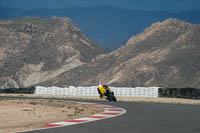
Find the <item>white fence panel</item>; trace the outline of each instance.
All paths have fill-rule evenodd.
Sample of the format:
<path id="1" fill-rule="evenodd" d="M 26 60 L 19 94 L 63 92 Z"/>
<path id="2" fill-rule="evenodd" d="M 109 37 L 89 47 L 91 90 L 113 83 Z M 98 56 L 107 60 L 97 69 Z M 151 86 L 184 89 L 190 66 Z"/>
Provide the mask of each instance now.
<path id="1" fill-rule="evenodd" d="M 97 89 L 97 86 L 85 87 L 80 86 L 78 87 L 73 86 L 69 86 L 69 88 L 63 88 L 52 86 L 54 87 L 48 87 L 36 86 L 35 94 L 41 94 L 58 95 L 75 96 L 99 96 Z M 140 97 L 158 97 L 158 88 L 160 87 L 137 87 L 133 88 L 129 87 L 110 87 L 111 89 L 115 94 L 115 96 L 123 96 Z"/>

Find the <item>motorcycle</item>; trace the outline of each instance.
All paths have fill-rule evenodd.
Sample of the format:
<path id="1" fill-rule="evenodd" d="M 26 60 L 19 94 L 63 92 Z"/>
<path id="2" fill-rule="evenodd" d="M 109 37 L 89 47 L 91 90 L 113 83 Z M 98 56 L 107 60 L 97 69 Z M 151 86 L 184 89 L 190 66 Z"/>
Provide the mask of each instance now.
<path id="1" fill-rule="evenodd" d="M 97 88 L 100 95 L 101 93 L 102 96 L 106 96 L 106 99 L 111 102 L 111 101 L 116 102 L 117 100 L 115 96 L 114 97 L 114 92 L 112 91 L 111 90 L 108 86 L 104 85 L 103 85 L 99 88 Z"/>

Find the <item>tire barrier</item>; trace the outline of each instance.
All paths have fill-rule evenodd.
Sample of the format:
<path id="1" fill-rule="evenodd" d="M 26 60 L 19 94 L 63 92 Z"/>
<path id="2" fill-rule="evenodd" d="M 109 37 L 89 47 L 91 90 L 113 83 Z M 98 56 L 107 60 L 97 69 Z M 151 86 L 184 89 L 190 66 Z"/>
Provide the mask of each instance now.
<path id="1" fill-rule="evenodd" d="M 179 98 L 194 99 L 200 99 L 200 89 L 194 88 L 160 88 L 158 89 L 159 97 L 175 98 Z"/>
<path id="2" fill-rule="evenodd" d="M 23 94 L 35 94 L 36 87 L 35 89 L 35 87 L 32 87 L 28 88 L 12 88 L 0 89 L 0 93 L 10 93 Z"/>
<path id="3" fill-rule="evenodd" d="M 194 88 L 171 88 L 151 87 L 137 87 L 133 88 L 129 87 L 110 87 L 113 92 L 114 90 L 115 96 L 120 96 L 139 97 L 152 97 L 156 98 L 160 97 L 173 98 L 177 98 L 196 99 L 200 99 L 200 89 Z M 54 87 L 49 87 L 35 86 L 37 87 L 23 88 L 16 88 L 0 89 L 0 93 L 8 93 L 27 94 L 38 94 L 42 95 L 43 94 L 52 95 L 56 95 L 75 96 L 99 96 L 98 92 L 97 91 L 97 86 L 85 87 L 80 87 L 82 86 L 77 87 L 73 86 L 69 86 L 68 88 L 63 88 L 52 86 Z"/>
<path id="4" fill-rule="evenodd" d="M 31 94 L 36 94 L 43 95 L 41 94 L 53 95 L 57 95 L 74 96 L 99 96 L 99 95 L 97 91 L 97 86 L 86 87 L 78 86 L 80 87 L 70 86 L 67 88 L 63 88 L 52 86 L 54 87 L 49 87 L 35 86 L 37 87 L 25 88 L 16 88 L 2 89 L 0 92 L 1 93 L 12 93 Z M 115 94 L 115 96 L 122 96 L 139 97 L 158 97 L 158 87 L 137 87 L 133 88 L 129 87 L 110 87 L 111 89 Z"/>

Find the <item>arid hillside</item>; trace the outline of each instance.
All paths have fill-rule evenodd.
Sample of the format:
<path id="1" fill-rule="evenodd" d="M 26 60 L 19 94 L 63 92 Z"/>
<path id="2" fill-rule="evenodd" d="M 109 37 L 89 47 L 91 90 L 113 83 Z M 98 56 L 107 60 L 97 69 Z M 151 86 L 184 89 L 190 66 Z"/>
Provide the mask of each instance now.
<path id="1" fill-rule="evenodd" d="M 104 53 L 106 52 L 91 41 L 74 25 L 70 19 L 66 18 L 62 18 L 54 17 L 50 19 L 34 18 L 27 17 L 25 18 L 16 19 L 8 20 L 0 20 L 0 88 L 20 87 L 24 87 L 31 86 L 54 79 L 59 75 L 72 69 L 87 63 L 91 61 L 95 57 L 100 54 Z"/>
<path id="2" fill-rule="evenodd" d="M 147 29 L 142 33 L 136 36 L 131 37 L 126 44 L 119 49 L 115 51 L 108 54 L 102 54 L 93 59 L 89 64 L 85 64 L 70 71 L 64 73 L 49 82 L 46 82 L 42 85 L 64 85 L 62 84 L 71 85 L 96 85 L 98 81 L 114 86 L 151 86 L 174 87 L 200 87 L 200 24 L 192 24 L 182 21 L 175 19 L 169 19 L 165 21 L 152 24 L 152 26 Z"/>
<path id="3" fill-rule="evenodd" d="M 55 17 L 51 19 L 31 18 L 25 18 L 0 21 L 0 84 L 1 88 L 20 87 L 24 87 L 37 85 L 52 86 L 66 86 L 73 85 L 77 86 L 82 85 L 87 86 L 92 85 L 96 85 L 98 81 L 102 81 L 105 84 L 116 86 L 150 86 L 173 87 L 200 87 L 200 24 L 192 24 L 175 19 L 168 19 L 162 22 L 158 22 L 153 24 L 142 33 L 132 37 L 128 40 L 126 44 L 117 50 L 110 53 L 107 53 L 88 39 L 77 27 L 73 25 L 71 20 L 67 18 L 61 18 Z"/>

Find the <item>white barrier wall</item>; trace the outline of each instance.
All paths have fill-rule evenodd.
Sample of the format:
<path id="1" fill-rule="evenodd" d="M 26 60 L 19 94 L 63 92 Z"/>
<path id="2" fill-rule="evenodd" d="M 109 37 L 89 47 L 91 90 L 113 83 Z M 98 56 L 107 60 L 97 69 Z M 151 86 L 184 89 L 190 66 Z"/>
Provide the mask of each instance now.
<path id="1" fill-rule="evenodd" d="M 35 94 L 41 94 L 58 95 L 75 96 L 99 96 L 98 92 L 97 91 L 97 86 L 85 87 L 79 87 L 71 86 L 68 88 L 50 87 L 48 87 L 36 86 Z M 114 91 L 115 96 L 123 96 L 140 97 L 158 97 L 158 88 L 160 87 L 137 87 L 133 88 L 129 87 L 110 87 L 112 91 Z"/>

